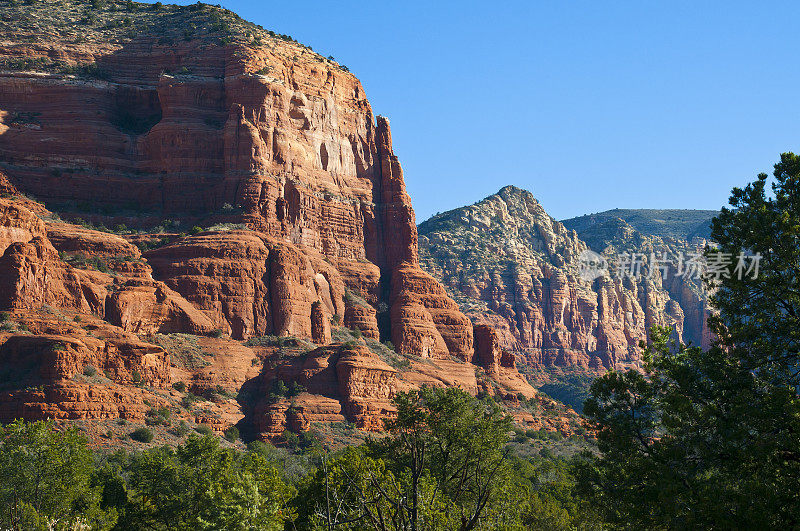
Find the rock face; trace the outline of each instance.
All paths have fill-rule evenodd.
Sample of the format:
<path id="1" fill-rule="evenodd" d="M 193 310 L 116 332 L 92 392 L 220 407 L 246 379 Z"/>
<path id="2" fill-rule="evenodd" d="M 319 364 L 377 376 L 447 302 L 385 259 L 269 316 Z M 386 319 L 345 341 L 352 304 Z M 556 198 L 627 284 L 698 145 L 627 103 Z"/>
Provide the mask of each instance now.
<path id="1" fill-rule="evenodd" d="M 383 428 L 382 420 L 394 412 L 394 407 L 390 401 L 396 391 L 396 371 L 364 346 L 343 346 L 319 347 L 301 356 L 283 360 L 273 369 L 263 371 L 260 383 L 264 399 L 256 404 L 252 415 L 257 433 L 263 437 L 277 437 L 285 430 L 307 429 L 310 423 L 316 421 L 340 421 L 349 420 L 362 429 L 379 430 Z M 300 384 L 305 391 L 290 400 L 278 398 L 263 391 L 270 388 L 276 380 Z"/>
<path id="2" fill-rule="evenodd" d="M 510 186 L 475 204 L 438 215 L 420 225 L 420 253 L 422 266 L 445 286 L 471 318 L 494 329 L 503 348 L 517 353 L 526 364 L 549 366 L 583 366 L 600 369 L 636 365 L 639 361 L 638 345 L 652 325 L 673 326 L 678 337 L 697 341 L 696 326 L 703 318 L 702 304 L 688 285 L 673 286 L 676 277 L 666 282 L 657 270 L 651 278 L 646 267 L 641 278 L 604 276 L 588 282 L 579 275 L 579 256 L 590 248 L 577 233 L 550 217 L 529 192 Z M 612 230 L 608 236 L 626 239 L 627 245 L 612 249 L 598 248 L 598 252 L 624 251 L 642 253 L 661 249 L 662 240 L 629 234 L 623 237 L 619 230 Z M 485 328 L 480 328 L 481 344 L 487 343 Z"/>
<path id="3" fill-rule="evenodd" d="M 210 333 L 213 329 L 210 321 L 179 295 L 162 283 L 152 279 L 149 267 L 141 262 L 133 266 L 122 258 L 133 260 L 139 258 L 139 250 L 115 236 L 95 231 L 77 230 L 75 238 L 68 238 L 71 228 L 59 225 L 50 225 L 55 244 L 70 251 L 57 251 L 47 236 L 36 236 L 25 242 L 21 241 L 11 244 L 0 258 L 0 308 L 8 310 L 36 310 L 45 305 L 87 314 L 96 314 L 127 331 L 146 333 L 184 331 L 195 333 Z M 60 258 L 68 258 L 70 252 L 92 256 L 106 272 L 74 267 Z M 120 255 L 116 254 L 120 249 L 129 254 Z"/>
<path id="4" fill-rule="evenodd" d="M 670 310 L 677 316 L 683 314 L 682 340 L 707 348 L 712 340 L 706 325 L 709 309 L 702 284 L 696 276 L 679 274 L 679 268 L 685 271 L 691 256 L 702 252 L 710 236 L 710 221 L 719 212 L 702 210 L 627 210 L 618 209 L 579 217 L 562 221 L 566 227 L 575 231 L 592 250 L 609 258 L 632 253 L 639 255 L 662 257 L 666 256 L 670 262 L 659 271 L 663 286 L 671 300 Z M 642 268 L 646 273 L 649 266 L 645 263 Z"/>
<path id="5" fill-rule="evenodd" d="M 146 254 L 156 278 L 191 302 L 218 328 L 238 339 L 273 333 L 311 337 L 311 307 L 321 301 L 328 316 L 339 315 L 371 336 L 392 339 L 403 353 L 470 358 L 472 351 L 471 325 L 441 288 L 418 268 L 416 223 L 397 157 L 393 154 L 389 121 L 373 115 L 360 82 L 345 69 L 298 44 L 277 39 L 239 19 L 229 19 L 229 44 L 221 45 L 214 34 L 176 42 L 152 29 L 170 11 L 176 18 L 229 17 L 227 12 L 210 7 L 198 10 L 168 6 L 164 10 L 136 16 L 143 28 L 134 39 L 89 32 L 83 45 L 41 39 L 21 27 L 0 44 L 0 57 L 22 57 L 41 71 L 0 72 L 0 159 L 13 184 L 51 204 L 91 202 L 93 207 L 107 210 L 136 208 L 171 215 L 225 211 L 230 221 L 246 224 L 252 231 L 197 235 Z M 60 74 L 49 58 L 56 54 L 63 65 L 91 63 L 102 72 L 102 79 Z M 373 309 L 345 311 L 344 287 L 365 300 Z M 5 240 L 24 239 L 25 220 L 10 223 Z M 91 253 L 93 243 L 81 240 L 80 247 Z M 259 35 L 257 45 L 246 36 Z M 52 4 L 45 0 L 39 14 Z"/>
<path id="6" fill-rule="evenodd" d="M 244 413 L 262 435 L 307 427 L 312 420 L 349 420 L 366 429 L 379 429 L 397 389 L 425 383 L 461 386 L 478 393 L 474 361 L 508 383 L 508 393 L 534 394 L 507 354 L 475 356 L 472 324 L 436 279 L 420 268 L 416 222 L 387 119 L 374 116 L 359 81 L 344 68 L 284 36 L 277 36 L 214 6 L 99 6 L 78 31 L 68 18 L 89 8 L 69 0 L 0 5 L 0 309 L 16 316 L 9 334 L 0 335 L 0 365 L 10 370 L 17 365 L 37 364 L 45 391 L 32 391 L 26 380 L 0 397 L 0 420 L 19 414 L 29 417 L 91 418 L 142 417 L 147 390 L 127 394 L 124 387 L 136 382 L 169 392 L 169 383 L 189 378 L 188 388 L 213 394 L 219 387 L 235 394 L 237 386 L 265 389 L 276 376 L 309 388 L 291 403 L 255 397 Z M 212 370 L 180 362 L 187 350 L 164 351 L 160 334 L 193 334 L 228 354 L 215 357 Z M 316 347 L 296 360 L 279 362 L 239 342 L 264 336 L 303 338 Z M 403 378 L 373 351 L 390 340 L 401 358 L 413 357 L 420 365 Z M 87 213 L 93 223 L 150 229 L 159 221 L 173 233 L 110 234 L 80 225 Z M 109 373 L 111 382 L 81 381 L 82 365 Z M 265 372 L 251 376 L 236 356 L 265 364 Z M 43 326 L 42 311 L 59 312 L 58 327 Z M 341 324 L 356 331 L 347 342 L 332 337 Z M 214 373 L 235 367 L 236 378 Z M 48 206 L 25 198 L 20 192 L 33 194 Z M 221 418 L 202 417 L 219 429 Z M 92 339 L 99 329 L 105 335 L 99 343 Z M 91 332 L 75 323 L 92 322 Z"/>
<path id="7" fill-rule="evenodd" d="M 145 395 L 136 385 L 145 385 L 155 388 L 164 388 L 170 381 L 169 357 L 162 348 L 145 342 L 110 325 L 92 322 L 88 330 L 81 327 L 79 323 L 66 321 L 53 309 L 47 310 L 55 313 L 17 311 L 5 314 L 4 325 L 0 331 L 0 379 L 3 383 L 0 393 L 0 422 L 8 422 L 16 418 L 36 420 L 45 418 L 72 419 L 143 418 L 147 407 L 144 403 Z M 106 385 L 92 385 L 85 376 L 90 367 L 93 373 L 104 375 Z M 10 323 L 25 324 L 24 330 L 11 330 Z"/>

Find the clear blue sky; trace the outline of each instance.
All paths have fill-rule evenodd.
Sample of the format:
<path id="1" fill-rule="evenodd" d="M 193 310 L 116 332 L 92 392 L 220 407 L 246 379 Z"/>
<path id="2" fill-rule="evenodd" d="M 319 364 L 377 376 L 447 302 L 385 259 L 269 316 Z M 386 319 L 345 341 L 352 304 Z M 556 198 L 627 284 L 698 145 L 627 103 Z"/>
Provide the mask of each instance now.
<path id="1" fill-rule="evenodd" d="M 583 2 L 316 2 L 229 0 L 222 5 L 267 28 L 290 35 L 325 55 L 332 55 L 361 79 L 375 112 L 391 118 L 395 151 L 404 167 L 407 184 L 419 222 L 437 212 L 475 202 L 509 183 L 532 191 L 552 216 L 560 219 L 615 208 L 718 208 L 726 203 L 731 186 L 746 184 L 760 171 L 770 172 L 781 151 L 799 150 L 800 70 L 798 66 L 800 2 L 675 1 Z"/>

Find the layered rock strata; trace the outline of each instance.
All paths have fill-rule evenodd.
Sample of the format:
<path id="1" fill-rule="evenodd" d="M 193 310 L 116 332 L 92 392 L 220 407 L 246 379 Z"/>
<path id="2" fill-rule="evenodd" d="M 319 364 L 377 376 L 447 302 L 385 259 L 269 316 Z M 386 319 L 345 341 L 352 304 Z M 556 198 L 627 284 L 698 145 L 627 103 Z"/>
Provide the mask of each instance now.
<path id="1" fill-rule="evenodd" d="M 218 328 L 238 339 L 273 333 L 311 337 L 311 306 L 319 300 L 329 317 L 338 315 L 370 336 L 391 339 L 400 351 L 419 355 L 471 357 L 471 325 L 438 285 L 418 268 L 416 223 L 397 157 L 393 153 L 388 120 L 374 116 L 359 81 L 345 69 L 296 43 L 275 38 L 249 25 L 247 35 L 259 34 L 258 45 L 235 31 L 243 22 L 232 19 L 228 45 L 211 35 L 174 42 L 152 23 L 167 15 L 161 12 L 142 17 L 143 30 L 134 38 L 114 38 L 90 32 L 83 44 L 13 34 L 0 45 L 0 57 L 11 57 L 47 68 L 0 72 L 0 162 L 16 187 L 53 205 L 86 203 L 107 211 L 132 208 L 179 216 L 184 213 L 215 212 L 254 231 L 200 235 L 148 253 L 156 278 L 194 304 Z M 49 58 L 56 54 L 62 66 L 91 64 L 103 79 L 54 72 Z M 168 6 L 174 16 L 227 18 L 229 13 L 209 6 L 196 11 Z M 345 311 L 344 286 L 373 307 Z M 48 1 L 37 9 L 42 11 L 55 5 Z"/>
<path id="2" fill-rule="evenodd" d="M 437 215 L 420 225 L 420 250 L 422 266 L 447 287 L 448 291 L 474 321 L 492 327 L 498 335 L 502 348 L 518 354 L 525 364 L 536 366 L 581 366 L 599 369 L 616 368 L 639 364 L 639 342 L 647 339 L 648 330 L 655 325 L 673 327 L 677 338 L 698 342 L 698 323 L 703 321 L 703 304 L 691 287 L 673 275 L 651 274 L 645 263 L 638 277 L 622 275 L 604 275 L 592 280 L 584 280 L 579 273 L 579 258 L 590 248 L 577 233 L 550 217 L 529 192 L 510 186 L 473 205 Z M 661 247 L 639 234 L 638 246 L 629 235 L 626 245 L 613 250 L 647 254 Z M 610 261 L 614 260 L 610 249 L 597 249 L 607 253 Z"/>
<path id="3" fill-rule="evenodd" d="M 17 315 L 0 362 L 9 368 L 32 359 L 42 367 L 46 393 L 19 386 L 5 394 L 3 419 L 22 412 L 29 417 L 97 418 L 116 415 L 141 419 L 144 389 L 125 411 L 126 369 L 136 381 L 173 397 L 168 385 L 181 378 L 195 391 L 218 396 L 216 384 L 235 395 L 235 384 L 249 388 L 268 376 L 250 375 L 238 362 L 201 359 L 198 368 L 177 363 L 185 351 L 168 352 L 173 364 L 165 369 L 159 334 L 186 333 L 232 344 L 229 350 L 255 362 L 267 362 L 237 341 L 264 336 L 297 337 L 315 342 L 309 368 L 283 376 L 292 381 L 326 381 L 307 396 L 319 418 L 352 420 L 366 429 L 377 429 L 390 408 L 396 370 L 363 349 L 334 341 L 331 328 L 343 324 L 360 332 L 361 341 L 392 341 L 399 356 L 414 357 L 427 375 L 403 381 L 461 382 L 476 393 L 472 324 L 439 283 L 419 267 L 417 226 L 386 118 L 374 116 L 359 81 L 340 65 L 283 36 L 277 36 L 214 6 L 100 5 L 91 17 L 81 18 L 88 7 L 65 0 L 44 0 L 34 3 L 0 5 L 0 191 L 0 309 Z M 122 219 L 140 229 L 155 219 L 180 225 L 182 220 L 202 224 L 188 236 L 182 233 L 116 236 L 77 225 L 83 211 L 97 224 Z M 303 407 L 270 402 L 249 419 L 264 433 L 308 426 Z M 40 326 L 39 313 L 51 309 L 64 316 L 55 330 Z M 110 381 L 82 380 L 80 364 L 110 373 Z M 151 342 L 139 359 L 113 344 Z M 95 336 L 76 323 L 87 322 L 103 331 L 103 346 L 81 338 Z M 217 428 L 236 415 L 202 417 Z M 160 359 L 158 375 L 146 367 L 152 357 Z M 214 374 L 237 366 L 235 379 Z M 510 379 L 512 385 L 532 394 L 525 381 Z M 332 363 L 337 377 L 328 380 L 324 368 Z M 49 209 L 22 196 L 23 191 L 42 200 Z M 80 408 L 85 401 L 113 406 Z M 76 35 L 74 17 L 86 27 Z M 36 402 L 38 414 L 23 409 Z M 63 223 L 51 210 L 76 223 Z M 268 412 L 285 406 L 283 416 Z"/>

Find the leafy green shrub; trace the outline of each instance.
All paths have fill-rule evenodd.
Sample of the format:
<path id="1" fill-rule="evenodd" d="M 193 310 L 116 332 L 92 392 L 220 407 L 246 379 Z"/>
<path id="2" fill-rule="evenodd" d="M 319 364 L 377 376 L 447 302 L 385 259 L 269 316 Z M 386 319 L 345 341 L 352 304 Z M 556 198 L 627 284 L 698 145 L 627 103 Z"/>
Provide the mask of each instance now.
<path id="1" fill-rule="evenodd" d="M 202 398 L 197 396 L 190 392 L 187 392 L 185 396 L 181 398 L 181 403 L 184 408 L 189 409 L 195 401 L 196 402 L 202 400 Z"/>
<path id="2" fill-rule="evenodd" d="M 178 424 L 169 429 L 168 432 L 178 437 L 185 437 L 191 430 L 185 420 L 181 420 Z"/>
<path id="3" fill-rule="evenodd" d="M 314 432 L 310 431 L 304 431 L 299 434 L 298 439 L 299 448 L 306 449 L 312 448 L 319 445 L 319 439 L 318 435 Z"/>
<path id="4" fill-rule="evenodd" d="M 61 67 L 57 70 L 62 74 L 75 75 L 81 77 L 106 80 L 109 79 L 109 72 L 95 63 L 89 63 L 91 64 L 79 65 L 70 65 Z"/>
<path id="5" fill-rule="evenodd" d="M 293 381 L 289 384 L 289 387 L 286 397 L 293 397 L 298 395 L 301 393 L 306 391 L 305 387 L 297 382 Z"/>
<path id="6" fill-rule="evenodd" d="M 264 455 L 271 455 L 274 451 L 274 447 L 260 440 L 254 440 L 246 444 L 248 452 Z"/>
<path id="7" fill-rule="evenodd" d="M 288 395 L 288 388 L 283 380 L 277 380 L 273 386 L 273 391 L 276 395 L 284 397 Z"/>
<path id="8" fill-rule="evenodd" d="M 129 434 L 130 438 L 137 441 L 145 443 L 149 443 L 153 440 L 154 436 L 153 432 L 149 429 L 145 427 L 140 427 Z"/>
<path id="9" fill-rule="evenodd" d="M 97 369 L 92 365 L 87 365 L 84 367 L 83 374 L 86 376 L 91 377 L 96 375 L 97 373 Z"/>
<path id="10" fill-rule="evenodd" d="M 212 429 L 209 425 L 205 424 L 202 424 L 195 427 L 195 431 L 200 434 L 203 435 L 210 435 L 214 434 Z"/>
<path id="11" fill-rule="evenodd" d="M 238 428 L 235 426 L 231 426 L 224 431 L 224 438 L 230 442 L 234 442 L 239 439 L 240 435 Z"/>
<path id="12" fill-rule="evenodd" d="M 282 441 L 290 448 L 294 450 L 298 449 L 300 446 L 300 439 L 298 435 L 286 429 L 281 436 Z"/>
<path id="13" fill-rule="evenodd" d="M 67 349 L 66 345 L 62 342 L 58 341 L 51 344 L 51 350 L 55 352 L 61 351 L 65 351 Z"/>
<path id="14" fill-rule="evenodd" d="M 168 407 L 163 407 L 159 409 L 152 408 L 146 413 L 146 417 L 145 422 L 149 425 L 163 425 L 168 426 L 170 423 L 171 412 Z"/>
<path id="15" fill-rule="evenodd" d="M 182 393 L 185 392 L 187 387 L 185 382 L 181 381 L 179 381 L 174 383 L 172 387 L 176 390 Z"/>

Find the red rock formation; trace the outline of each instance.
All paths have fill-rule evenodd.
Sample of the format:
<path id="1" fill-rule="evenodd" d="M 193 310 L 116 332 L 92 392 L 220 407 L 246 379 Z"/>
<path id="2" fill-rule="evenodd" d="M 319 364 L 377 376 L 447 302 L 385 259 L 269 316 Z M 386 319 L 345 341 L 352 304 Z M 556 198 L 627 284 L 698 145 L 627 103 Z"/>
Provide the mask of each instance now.
<path id="1" fill-rule="evenodd" d="M 364 336 L 373 339 L 379 339 L 380 337 L 376 315 L 376 310 L 371 306 L 365 303 L 363 305 L 348 298 L 345 302 L 344 327 L 354 330 L 360 330 Z"/>
<path id="2" fill-rule="evenodd" d="M 155 386 L 160 386 L 169 381 L 168 365 L 162 349 L 146 344 L 107 342 L 100 351 L 75 338 L 51 335 L 12 335 L 0 347 L 0 358 L 3 372 L 7 374 L 16 373 L 17 380 L 29 383 L 47 382 L 71 379 L 74 375 L 82 373 L 88 364 L 109 373 L 115 381 L 121 383 L 132 383 L 132 372 L 138 372 L 140 381 Z"/>
<path id="3" fill-rule="evenodd" d="M 276 437 L 286 430 L 307 429 L 310 422 L 319 421 L 342 421 L 346 419 L 367 430 L 379 430 L 383 428 L 382 420 L 393 413 L 394 409 L 390 401 L 396 391 L 396 371 L 363 346 L 346 347 L 339 345 L 319 348 L 301 356 L 282 360 L 275 369 L 267 370 L 262 376 L 264 389 L 270 389 L 274 381 L 295 382 L 303 386 L 307 391 L 290 400 L 264 401 L 257 405 L 252 416 L 256 431 L 264 437 Z"/>
<path id="4" fill-rule="evenodd" d="M 0 108 L 37 117 L 34 128 L 7 121 L 0 132 L 0 155 L 18 187 L 49 201 L 90 201 L 107 207 L 131 205 L 177 212 L 200 209 L 215 210 L 227 203 L 241 210 L 237 218 L 266 237 L 240 234 L 199 236 L 147 254 L 158 278 L 203 310 L 216 326 L 238 338 L 274 333 L 311 337 L 311 304 L 321 298 L 331 315 L 339 314 L 370 337 L 377 337 L 379 327 L 368 311 L 352 309 L 347 317 L 339 292 L 345 286 L 362 295 L 370 305 L 396 306 L 391 315 L 409 314 L 386 327 L 385 336 L 397 337 L 403 351 L 426 350 L 424 344 L 444 340 L 433 348 L 436 356 L 452 354 L 464 358 L 471 355 L 471 326 L 444 294 L 418 269 L 416 224 L 398 159 L 393 152 L 388 119 L 374 117 L 358 79 L 296 44 L 275 41 L 273 48 L 239 45 L 207 48 L 194 41 L 166 47 L 143 36 L 135 43 L 86 45 L 114 83 L 98 83 L 22 74 L 0 75 Z M 66 44 L 50 43 L 68 60 L 83 61 L 79 51 Z M 193 73 L 192 77 L 163 74 L 181 67 Z M 326 257 L 335 267 L 325 268 L 315 265 L 315 257 Z M 389 298 L 390 286 L 400 283 L 406 292 Z M 228 259 L 242 259 L 246 267 L 221 265 Z M 78 242 L 77 231 L 71 241 L 85 250 L 92 242 Z M 72 132 L 75 123 L 81 123 L 80 142 Z M 434 321 L 436 333 L 425 322 L 427 312 Z M 56 100 L 64 103 L 55 108 L 45 103 Z M 30 54 L 44 53 L 41 48 L 28 48 Z"/>
<path id="5" fill-rule="evenodd" d="M 11 244 L 0 258 L 0 309 L 13 310 L 36 310 L 46 305 L 104 317 L 125 330 L 144 333 L 181 331 L 200 334 L 213 332 L 212 323 L 179 295 L 160 282 L 152 280 L 147 264 L 110 261 L 111 268 L 133 276 L 114 276 L 98 271 L 73 267 L 62 261 L 58 252 L 51 243 L 51 235 L 62 253 L 75 253 L 100 259 L 123 257 L 135 259 L 140 257 L 138 249 L 117 236 L 89 230 L 55 225 L 49 225 L 47 234 Z M 27 211 L 22 207 L 18 207 L 20 212 Z M 22 239 L 23 234 L 18 233 L 17 238 Z"/>
<path id="6" fill-rule="evenodd" d="M 474 326 L 475 355 L 473 363 L 482 367 L 490 374 L 496 373 L 501 364 L 501 360 L 503 355 L 496 332 L 488 325 L 479 324 Z M 510 359 L 513 367 L 513 355 Z M 510 357 L 506 356 L 506 363 Z"/>
<path id="7" fill-rule="evenodd" d="M 339 386 L 339 392 L 344 400 L 344 409 L 348 418 L 353 419 L 357 426 L 370 430 L 380 430 L 384 427 L 382 421 L 396 410 L 390 400 L 394 396 L 396 389 L 396 375 L 397 371 L 379 359 L 367 349 L 362 347 L 356 347 L 342 351 L 336 364 L 336 370 Z"/>
<path id="8" fill-rule="evenodd" d="M 508 399 L 516 400 L 518 393 L 528 398 L 535 396 L 535 391 L 523 376 L 517 370 L 514 354 L 501 348 L 500 340 L 495 330 L 490 326 L 483 324 L 476 324 L 474 328 L 475 352 L 473 363 L 484 368 L 487 374 L 496 382 L 502 385 L 509 394 Z"/>
<path id="9" fill-rule="evenodd" d="M 119 290 L 110 294 L 106 300 L 105 309 L 105 317 L 110 323 L 120 326 L 123 330 L 143 334 L 180 332 L 205 335 L 214 332 L 215 328 L 210 320 L 182 297 L 159 281 L 132 279 L 127 281 Z"/>
<path id="10" fill-rule="evenodd" d="M 152 334 L 180 332 L 246 339 L 264 335 L 294 336 L 325 345 L 331 342 L 331 321 L 362 331 L 365 341 L 392 340 L 400 354 L 430 358 L 402 383 L 454 383 L 476 393 L 472 325 L 439 283 L 419 268 L 417 227 L 398 158 L 393 152 L 389 120 L 374 116 L 359 81 L 341 67 L 298 44 L 274 38 L 250 25 L 223 46 L 202 27 L 199 38 L 168 43 L 163 31 L 183 34 L 163 20 L 156 35 L 146 19 L 162 17 L 162 10 L 145 14 L 135 40 L 126 35 L 109 38 L 114 28 L 87 34 L 82 45 L 58 36 L 46 40 L 27 26 L 0 38 L 0 57 L 22 57 L 39 66 L 55 56 L 66 65 L 94 65 L 80 76 L 46 72 L 0 72 L 0 161 L 9 178 L 0 175 L 0 192 L 29 192 L 53 206 L 96 208 L 95 223 L 135 210 L 149 210 L 131 222 L 141 227 L 160 213 L 207 226 L 217 222 L 229 225 L 188 236 L 174 234 L 143 255 L 130 241 L 159 240 L 156 236 L 119 237 L 73 225 L 39 219 L 54 219 L 42 205 L 20 198 L 0 201 L 0 310 L 10 310 L 29 320 L 34 339 L 15 339 L 8 344 L 9 360 L 39 360 L 51 379 L 44 394 L 35 394 L 36 411 L 19 405 L 34 395 L 21 388 L 0 399 L 8 414 L 89 418 L 142 415 L 143 397 L 137 390 L 127 411 L 123 389 L 136 371 L 148 383 L 164 387 L 175 372 L 196 390 L 211 391 L 217 378 L 232 390 L 261 380 L 263 390 L 275 377 L 302 384 L 309 390 L 289 399 L 245 407 L 259 432 L 275 435 L 285 429 L 305 429 L 313 420 L 349 420 L 366 429 L 380 429 L 382 419 L 393 413 L 390 401 L 397 387 L 398 372 L 365 346 L 328 345 L 280 363 L 257 378 L 236 363 L 212 363 L 213 369 L 177 367 L 164 371 L 165 350 L 139 341 Z M 96 340 L 80 326 L 41 327 L 32 316 L 49 306 L 79 319 L 90 319 L 105 338 Z M 67 337 L 65 353 L 37 359 L 25 345 L 48 343 L 50 334 Z M 78 382 L 81 364 L 90 362 L 112 374 L 113 386 Z M 515 380 L 501 356 L 496 373 L 514 389 L 527 385 Z M 256 364 L 267 355 L 256 358 L 239 343 L 228 350 Z M 199 412 L 197 418 L 220 427 L 226 421 Z M 218 375 L 236 365 L 236 379 Z M 179 18 L 182 7 L 163 7 Z M 103 79 L 90 77 L 99 68 Z"/>
<path id="11" fill-rule="evenodd" d="M 0 199 L 0 254 L 6 250 L 12 243 L 19 242 L 28 242 L 36 236 L 45 236 L 45 225 L 33 212 L 11 200 L 5 199 Z"/>
<path id="12" fill-rule="evenodd" d="M 104 314 L 104 303 L 109 290 L 105 287 L 113 282 L 110 275 L 98 272 L 73 269 L 60 261 L 58 253 L 45 237 L 38 236 L 27 242 L 20 242 L 10 245 L 0 259 L 0 309 L 37 309 L 44 305 L 77 310 L 86 313 Z"/>
<path id="13" fill-rule="evenodd" d="M 331 342 L 331 333 L 329 317 L 328 317 L 323 309 L 323 305 L 320 301 L 316 301 L 312 305 L 311 319 L 312 339 L 316 344 L 325 345 Z"/>
<path id="14" fill-rule="evenodd" d="M 132 386 L 142 384 L 155 387 L 166 387 L 170 382 L 169 359 L 163 349 L 109 329 L 110 337 L 99 337 L 85 334 L 70 325 L 58 324 L 54 327 L 45 321 L 28 321 L 35 335 L 0 335 L 0 373 L 5 381 L 15 383 L 0 394 L 0 422 L 8 422 L 16 418 L 36 419 L 53 418 L 68 419 L 143 418 L 146 408 L 141 394 Z M 99 386 L 76 380 L 76 376 L 83 375 L 88 367 L 110 379 L 112 384 Z M 13 314 L 13 318 L 25 319 L 24 314 Z"/>
<path id="15" fill-rule="evenodd" d="M 463 360 L 470 360 L 474 351 L 471 322 L 460 312 L 456 303 L 448 297 L 442 286 L 429 275 L 411 262 L 401 262 L 392 273 L 392 317 L 393 325 L 392 340 L 399 353 L 421 355 L 422 357 L 445 358 L 451 354 Z"/>
<path id="16" fill-rule="evenodd" d="M 312 307 L 315 302 L 320 302 L 319 310 L 326 312 L 342 312 L 344 292 L 342 279 L 333 267 L 296 246 L 277 241 L 261 233 L 240 230 L 230 232 L 206 233 L 186 238 L 172 245 L 148 252 L 146 256 L 156 275 L 200 309 L 220 328 L 238 339 L 267 335 L 289 335 L 312 338 Z"/>

